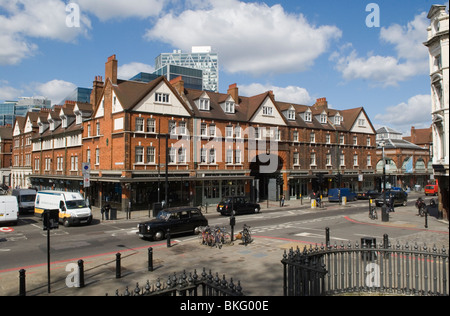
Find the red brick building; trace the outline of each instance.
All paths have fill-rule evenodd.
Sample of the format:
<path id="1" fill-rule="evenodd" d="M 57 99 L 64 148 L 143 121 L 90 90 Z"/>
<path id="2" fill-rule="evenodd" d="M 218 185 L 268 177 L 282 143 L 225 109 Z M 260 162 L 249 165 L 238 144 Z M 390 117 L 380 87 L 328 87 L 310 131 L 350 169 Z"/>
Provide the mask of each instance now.
<path id="1" fill-rule="evenodd" d="M 11 125 L 8 126 L 0 127 L 0 184 L 6 186 L 10 186 L 10 175 L 12 163 L 12 129 Z"/>
<path id="2" fill-rule="evenodd" d="M 277 198 L 282 194 L 293 199 L 320 189 L 324 191 L 336 185 L 334 180 L 337 173 L 343 175 L 343 185 L 357 190 L 373 188 L 375 180 L 376 154 L 375 131 L 363 108 L 343 110 L 330 109 L 325 98 L 318 99 L 314 106 L 309 106 L 278 101 L 271 90 L 251 97 L 240 96 L 238 87 L 235 83 L 224 93 L 186 89 L 181 78 L 168 82 L 163 76 L 148 83 L 121 80 L 117 78 L 118 63 L 114 55 L 109 57 L 105 65 L 105 80 L 99 76 L 95 77 L 90 105 L 69 102 L 53 111 L 38 116 L 32 139 L 33 174 L 29 177 L 31 184 L 40 188 L 50 187 L 73 190 L 83 190 L 82 163 L 90 162 L 90 186 L 86 191 L 96 206 L 107 200 L 124 210 L 130 201 L 133 207 L 149 207 L 152 203 L 165 200 L 166 165 L 170 205 L 215 203 L 225 196 L 233 194 L 244 194 L 255 199 Z M 322 174 L 323 183 L 319 181 L 318 174 Z M 276 178 L 284 180 L 281 186 Z"/>

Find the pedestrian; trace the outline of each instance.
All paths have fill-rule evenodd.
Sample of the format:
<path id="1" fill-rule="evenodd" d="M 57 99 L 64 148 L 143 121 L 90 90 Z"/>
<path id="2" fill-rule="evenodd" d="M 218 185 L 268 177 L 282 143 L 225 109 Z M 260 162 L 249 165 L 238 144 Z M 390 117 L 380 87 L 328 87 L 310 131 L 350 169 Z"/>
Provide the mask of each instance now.
<path id="1" fill-rule="evenodd" d="M 285 195 L 283 194 L 281 198 L 281 205 L 283 208 L 285 201 Z"/>
<path id="2" fill-rule="evenodd" d="M 390 212 L 394 212 L 394 196 L 392 193 L 389 198 L 389 210 Z"/>
<path id="3" fill-rule="evenodd" d="M 109 220 L 109 214 L 111 207 L 109 203 L 107 203 L 104 207 L 105 219 L 108 220 Z"/>

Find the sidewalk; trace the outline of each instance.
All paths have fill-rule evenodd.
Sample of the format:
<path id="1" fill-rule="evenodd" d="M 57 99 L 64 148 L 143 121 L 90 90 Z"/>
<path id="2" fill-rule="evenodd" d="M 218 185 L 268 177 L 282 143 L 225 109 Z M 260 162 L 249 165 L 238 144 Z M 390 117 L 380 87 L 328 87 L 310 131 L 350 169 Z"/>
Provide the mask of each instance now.
<path id="1" fill-rule="evenodd" d="M 282 238 L 272 238 L 254 235 L 254 242 L 245 247 L 238 242 L 220 249 L 201 245 L 196 236 L 180 242 L 172 241 L 172 246 L 168 248 L 165 240 L 153 246 L 153 272 L 148 271 L 148 247 L 121 250 L 121 278 L 116 279 L 115 270 L 116 253 L 109 253 L 83 258 L 85 275 L 85 288 L 71 288 L 66 285 L 66 279 L 71 280 L 69 276 L 77 262 L 56 262 L 51 264 L 51 294 L 47 294 L 47 264 L 26 268 L 26 292 L 28 296 L 94 296 L 115 295 L 116 290 L 123 294 L 127 285 L 131 293 L 136 286 L 137 282 L 142 289 L 147 281 L 154 285 L 159 277 L 165 283 L 168 277 L 176 273 L 177 277 L 185 270 L 188 276 L 196 270 L 199 276 L 205 267 L 207 273 L 211 272 L 221 278 L 225 275 L 228 282 L 231 277 L 236 285 L 240 280 L 244 295 L 255 296 L 282 296 L 282 266 L 281 261 L 284 251 L 297 246 L 301 249 L 310 243 Z M 395 212 L 390 214 L 389 222 L 382 222 L 380 214 L 378 220 L 370 220 L 366 211 L 347 217 L 347 219 L 361 224 L 399 227 L 412 230 L 411 240 L 399 240 L 401 244 L 408 242 L 411 246 L 416 242 L 420 245 L 426 243 L 428 247 L 449 248 L 448 221 L 438 220 L 433 217 L 428 217 L 428 230 L 424 226 L 424 218 L 415 215 L 417 211 L 413 202 L 418 197 L 410 196 L 408 207 L 395 207 Z M 0 273 L 0 296 L 14 296 L 19 294 L 19 270 Z M 278 204 L 272 203 L 267 207 L 261 203 L 262 212 L 279 212 L 298 209 L 311 209 L 311 205 L 304 200 L 302 205 L 300 201 L 286 201 L 285 207 L 280 210 Z M 131 212 L 131 221 L 148 220 L 148 210 Z M 118 212 L 117 222 L 126 220 L 126 213 Z M 326 209 L 340 208 L 336 203 L 326 203 Z M 101 218 L 99 209 L 94 207 L 94 217 Z M 362 203 L 351 202 L 345 206 L 351 208 Z M 216 213 L 213 207 L 206 216 Z M 394 245 L 398 240 L 390 240 Z M 324 209 L 316 208 L 317 213 Z M 75 264 L 68 267 L 69 263 Z"/>

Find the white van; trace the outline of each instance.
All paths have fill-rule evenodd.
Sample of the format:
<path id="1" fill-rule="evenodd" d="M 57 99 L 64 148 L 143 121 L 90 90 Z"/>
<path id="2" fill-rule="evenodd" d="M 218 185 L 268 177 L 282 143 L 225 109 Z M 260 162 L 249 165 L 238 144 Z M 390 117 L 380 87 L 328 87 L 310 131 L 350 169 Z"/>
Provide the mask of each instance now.
<path id="1" fill-rule="evenodd" d="M 17 200 L 20 214 L 27 213 L 33 213 L 34 211 L 34 206 L 36 194 L 36 190 L 28 189 L 14 189 L 11 194 L 17 198 Z"/>
<path id="2" fill-rule="evenodd" d="M 18 220 L 18 205 L 16 197 L 7 195 L 8 196 L 0 196 L 0 225 L 3 223 L 11 223 L 15 225 L 17 224 Z"/>
<path id="3" fill-rule="evenodd" d="M 92 212 L 81 194 L 77 192 L 54 191 L 49 190 L 47 191 L 40 191 L 36 193 L 35 208 L 34 210 L 35 216 L 42 218 L 45 210 L 59 210 L 59 220 L 65 227 L 76 224 L 90 224 L 92 220 Z"/>

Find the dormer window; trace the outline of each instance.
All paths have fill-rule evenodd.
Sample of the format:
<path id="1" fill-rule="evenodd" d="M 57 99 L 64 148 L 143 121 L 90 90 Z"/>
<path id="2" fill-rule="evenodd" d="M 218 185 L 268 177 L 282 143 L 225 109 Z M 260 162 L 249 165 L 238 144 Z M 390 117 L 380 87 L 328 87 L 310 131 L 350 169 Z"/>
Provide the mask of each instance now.
<path id="1" fill-rule="evenodd" d="M 313 121 L 312 120 L 312 115 L 310 111 L 308 109 L 308 111 L 304 113 L 304 121 L 309 122 Z"/>
<path id="2" fill-rule="evenodd" d="M 295 110 L 288 110 L 288 120 L 295 120 Z"/>
<path id="3" fill-rule="evenodd" d="M 327 122 L 327 115 L 323 113 L 323 114 L 320 115 L 320 120 L 321 124 L 326 124 Z"/>
<path id="4" fill-rule="evenodd" d="M 228 113 L 235 113 L 235 103 L 231 101 L 227 101 L 226 103 L 225 101 L 225 112 Z"/>
<path id="5" fill-rule="evenodd" d="M 209 111 L 210 109 L 210 100 L 205 98 L 203 98 L 199 100 L 199 108 L 200 110 Z"/>
<path id="6" fill-rule="evenodd" d="M 336 115 L 334 118 L 334 124 L 336 125 L 340 125 L 342 120 L 341 121 L 341 117 L 340 115 Z"/>
<path id="7" fill-rule="evenodd" d="M 77 112 L 76 117 L 76 123 L 77 125 L 82 123 L 82 116 L 81 112 Z"/>
<path id="8" fill-rule="evenodd" d="M 67 117 L 65 116 L 61 116 L 62 126 L 62 128 L 67 128 Z"/>

